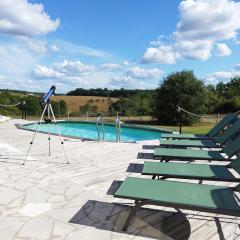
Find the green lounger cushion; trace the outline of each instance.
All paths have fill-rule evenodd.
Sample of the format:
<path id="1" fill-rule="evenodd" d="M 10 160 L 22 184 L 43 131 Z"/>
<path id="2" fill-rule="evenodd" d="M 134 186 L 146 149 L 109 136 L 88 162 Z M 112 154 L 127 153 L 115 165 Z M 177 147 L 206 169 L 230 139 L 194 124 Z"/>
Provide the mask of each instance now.
<path id="1" fill-rule="evenodd" d="M 191 164 L 179 163 L 157 162 L 144 162 L 144 167 L 142 173 L 144 175 L 155 175 L 164 176 L 169 178 L 173 177 L 174 178 L 184 178 L 208 180 L 239 181 L 240 181 L 240 179 L 236 178 L 228 169 L 226 166 L 219 165 L 199 164 Z"/>
<path id="2" fill-rule="evenodd" d="M 161 139 L 160 142 L 160 146 L 164 146 L 179 147 L 198 147 L 215 148 L 222 148 L 222 146 L 221 145 L 209 140 L 173 140 Z"/>
<path id="3" fill-rule="evenodd" d="M 230 139 L 235 137 L 239 135 L 240 129 L 240 119 L 237 119 L 234 123 L 233 125 L 232 125 L 226 130 L 221 134 L 216 137 L 216 142 L 221 143 L 219 144 L 223 144 L 230 140 Z"/>
<path id="4" fill-rule="evenodd" d="M 207 135 L 211 137 L 215 137 L 217 135 L 228 125 L 229 125 L 234 122 L 234 121 L 237 117 L 238 116 L 234 113 L 229 113 L 210 130 Z"/>
<path id="5" fill-rule="evenodd" d="M 230 160 L 226 158 L 218 151 L 211 151 L 197 150 L 185 149 L 165 148 L 156 148 L 154 151 L 154 156 L 160 157 L 182 159 L 196 159 L 207 160 L 228 161 Z"/>
<path id="6" fill-rule="evenodd" d="M 183 139 L 195 139 L 206 140 L 211 139 L 211 137 L 206 135 L 194 134 L 163 134 L 162 133 L 161 138 L 168 138 Z"/>
<path id="7" fill-rule="evenodd" d="M 234 192 L 229 188 L 221 186 L 217 186 L 198 184 L 187 183 L 171 181 L 161 180 L 156 180 L 140 178 L 128 177 L 121 185 L 115 193 L 114 196 L 116 197 L 144 201 L 151 201 L 155 203 L 159 203 L 158 205 L 173 207 L 176 206 L 180 206 L 188 208 L 205 209 L 208 211 L 210 209 L 217 212 L 222 211 L 235 215 L 240 216 L 240 207 L 237 203 L 234 196 Z"/>

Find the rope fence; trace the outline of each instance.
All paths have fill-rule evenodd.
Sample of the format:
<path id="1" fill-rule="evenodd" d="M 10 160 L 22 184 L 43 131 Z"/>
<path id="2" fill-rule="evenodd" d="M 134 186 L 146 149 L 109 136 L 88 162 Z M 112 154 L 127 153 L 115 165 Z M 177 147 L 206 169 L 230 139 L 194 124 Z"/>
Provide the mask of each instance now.
<path id="1" fill-rule="evenodd" d="M 179 106 L 178 107 L 177 105 L 178 109 L 177 108 L 178 112 L 184 112 L 190 115 L 197 117 L 201 117 L 202 116 L 188 111 L 184 109 Z"/>
<path id="2" fill-rule="evenodd" d="M 239 114 L 240 113 L 240 109 L 239 111 L 236 111 L 235 114 Z"/>
<path id="3" fill-rule="evenodd" d="M 179 123 L 179 132 L 181 135 L 182 131 L 182 113 L 185 113 L 192 116 L 197 117 L 201 119 L 206 118 L 204 119 L 209 119 L 209 116 L 206 116 L 193 113 L 177 105 L 177 110 L 180 114 Z M 217 114 L 217 121 L 218 123 L 219 115 L 219 114 Z M 236 111 L 236 114 L 240 113 L 240 109 L 237 113 Z"/>
<path id="4" fill-rule="evenodd" d="M 181 107 L 177 105 L 177 111 L 180 112 L 184 112 L 190 115 L 201 118 L 210 118 L 208 116 L 200 115 L 196 114 L 186 110 L 187 109 L 184 109 Z M 237 113 L 236 111 L 236 114 L 240 113 L 240 109 Z M 218 115 L 220 114 L 215 114 Z"/>
<path id="5" fill-rule="evenodd" d="M 20 103 L 12 104 L 8 105 L 0 104 L 1 107 L 12 107 L 17 106 L 21 104 L 23 104 L 23 102 L 18 102 Z"/>
<path id="6" fill-rule="evenodd" d="M 22 105 L 22 110 L 21 108 L 22 112 L 22 119 L 25 119 L 26 121 L 27 109 L 27 105 L 25 101 L 23 101 L 13 104 L 1 104 L 0 102 L 0 107 L 15 107 L 21 105 Z"/>

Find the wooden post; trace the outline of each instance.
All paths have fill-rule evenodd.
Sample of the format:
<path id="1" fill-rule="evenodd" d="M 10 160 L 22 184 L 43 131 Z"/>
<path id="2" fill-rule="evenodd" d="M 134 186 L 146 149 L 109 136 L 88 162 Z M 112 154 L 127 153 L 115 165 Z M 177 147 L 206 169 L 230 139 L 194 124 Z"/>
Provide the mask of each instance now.
<path id="1" fill-rule="evenodd" d="M 182 110 L 180 110 L 180 114 L 179 125 L 179 132 L 181 135 L 182 131 Z"/>
<path id="2" fill-rule="evenodd" d="M 181 107 L 177 105 L 177 111 L 179 114 L 179 132 L 181 135 L 182 131 L 182 111 Z"/>
<path id="3" fill-rule="evenodd" d="M 24 110 L 25 116 L 24 117 L 26 121 L 27 119 L 27 106 L 26 101 L 24 105 Z"/>
<path id="4" fill-rule="evenodd" d="M 22 115 L 22 119 L 24 119 L 24 100 L 21 105 Z"/>
<path id="5" fill-rule="evenodd" d="M 58 116 L 60 119 L 60 101 L 58 101 Z"/>

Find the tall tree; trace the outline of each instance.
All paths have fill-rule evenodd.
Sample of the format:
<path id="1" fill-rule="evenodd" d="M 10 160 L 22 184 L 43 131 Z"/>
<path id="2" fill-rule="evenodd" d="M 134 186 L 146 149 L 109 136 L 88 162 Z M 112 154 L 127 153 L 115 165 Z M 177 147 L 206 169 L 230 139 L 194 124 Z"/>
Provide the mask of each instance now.
<path id="1" fill-rule="evenodd" d="M 202 113 L 205 109 L 205 88 L 203 82 L 195 77 L 194 73 L 191 71 L 182 71 L 180 72 L 172 73 L 166 77 L 160 86 L 157 90 L 157 93 L 155 105 L 155 114 L 160 123 L 165 124 L 177 124 L 179 119 L 179 115 L 177 112 L 177 105 L 188 110 L 189 111 L 198 114 Z M 192 123 L 197 118 L 183 114 L 183 122 L 186 124 Z"/>

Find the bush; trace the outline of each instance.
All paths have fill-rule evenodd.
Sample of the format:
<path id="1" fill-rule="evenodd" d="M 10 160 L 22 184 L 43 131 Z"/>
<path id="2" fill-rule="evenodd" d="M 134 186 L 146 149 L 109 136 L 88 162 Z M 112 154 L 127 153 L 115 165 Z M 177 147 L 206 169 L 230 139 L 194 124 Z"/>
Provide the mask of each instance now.
<path id="1" fill-rule="evenodd" d="M 179 115 L 177 111 L 177 105 L 189 111 L 198 114 L 202 114 L 205 110 L 206 92 L 203 82 L 195 77 L 193 71 L 181 71 L 183 72 L 178 72 L 168 75 L 161 85 L 157 90 L 157 93 L 155 105 L 155 114 L 160 124 L 165 124 L 176 125 L 179 120 Z M 182 118 L 184 124 L 190 124 L 198 120 L 198 118 L 183 114 L 183 120 Z"/>

